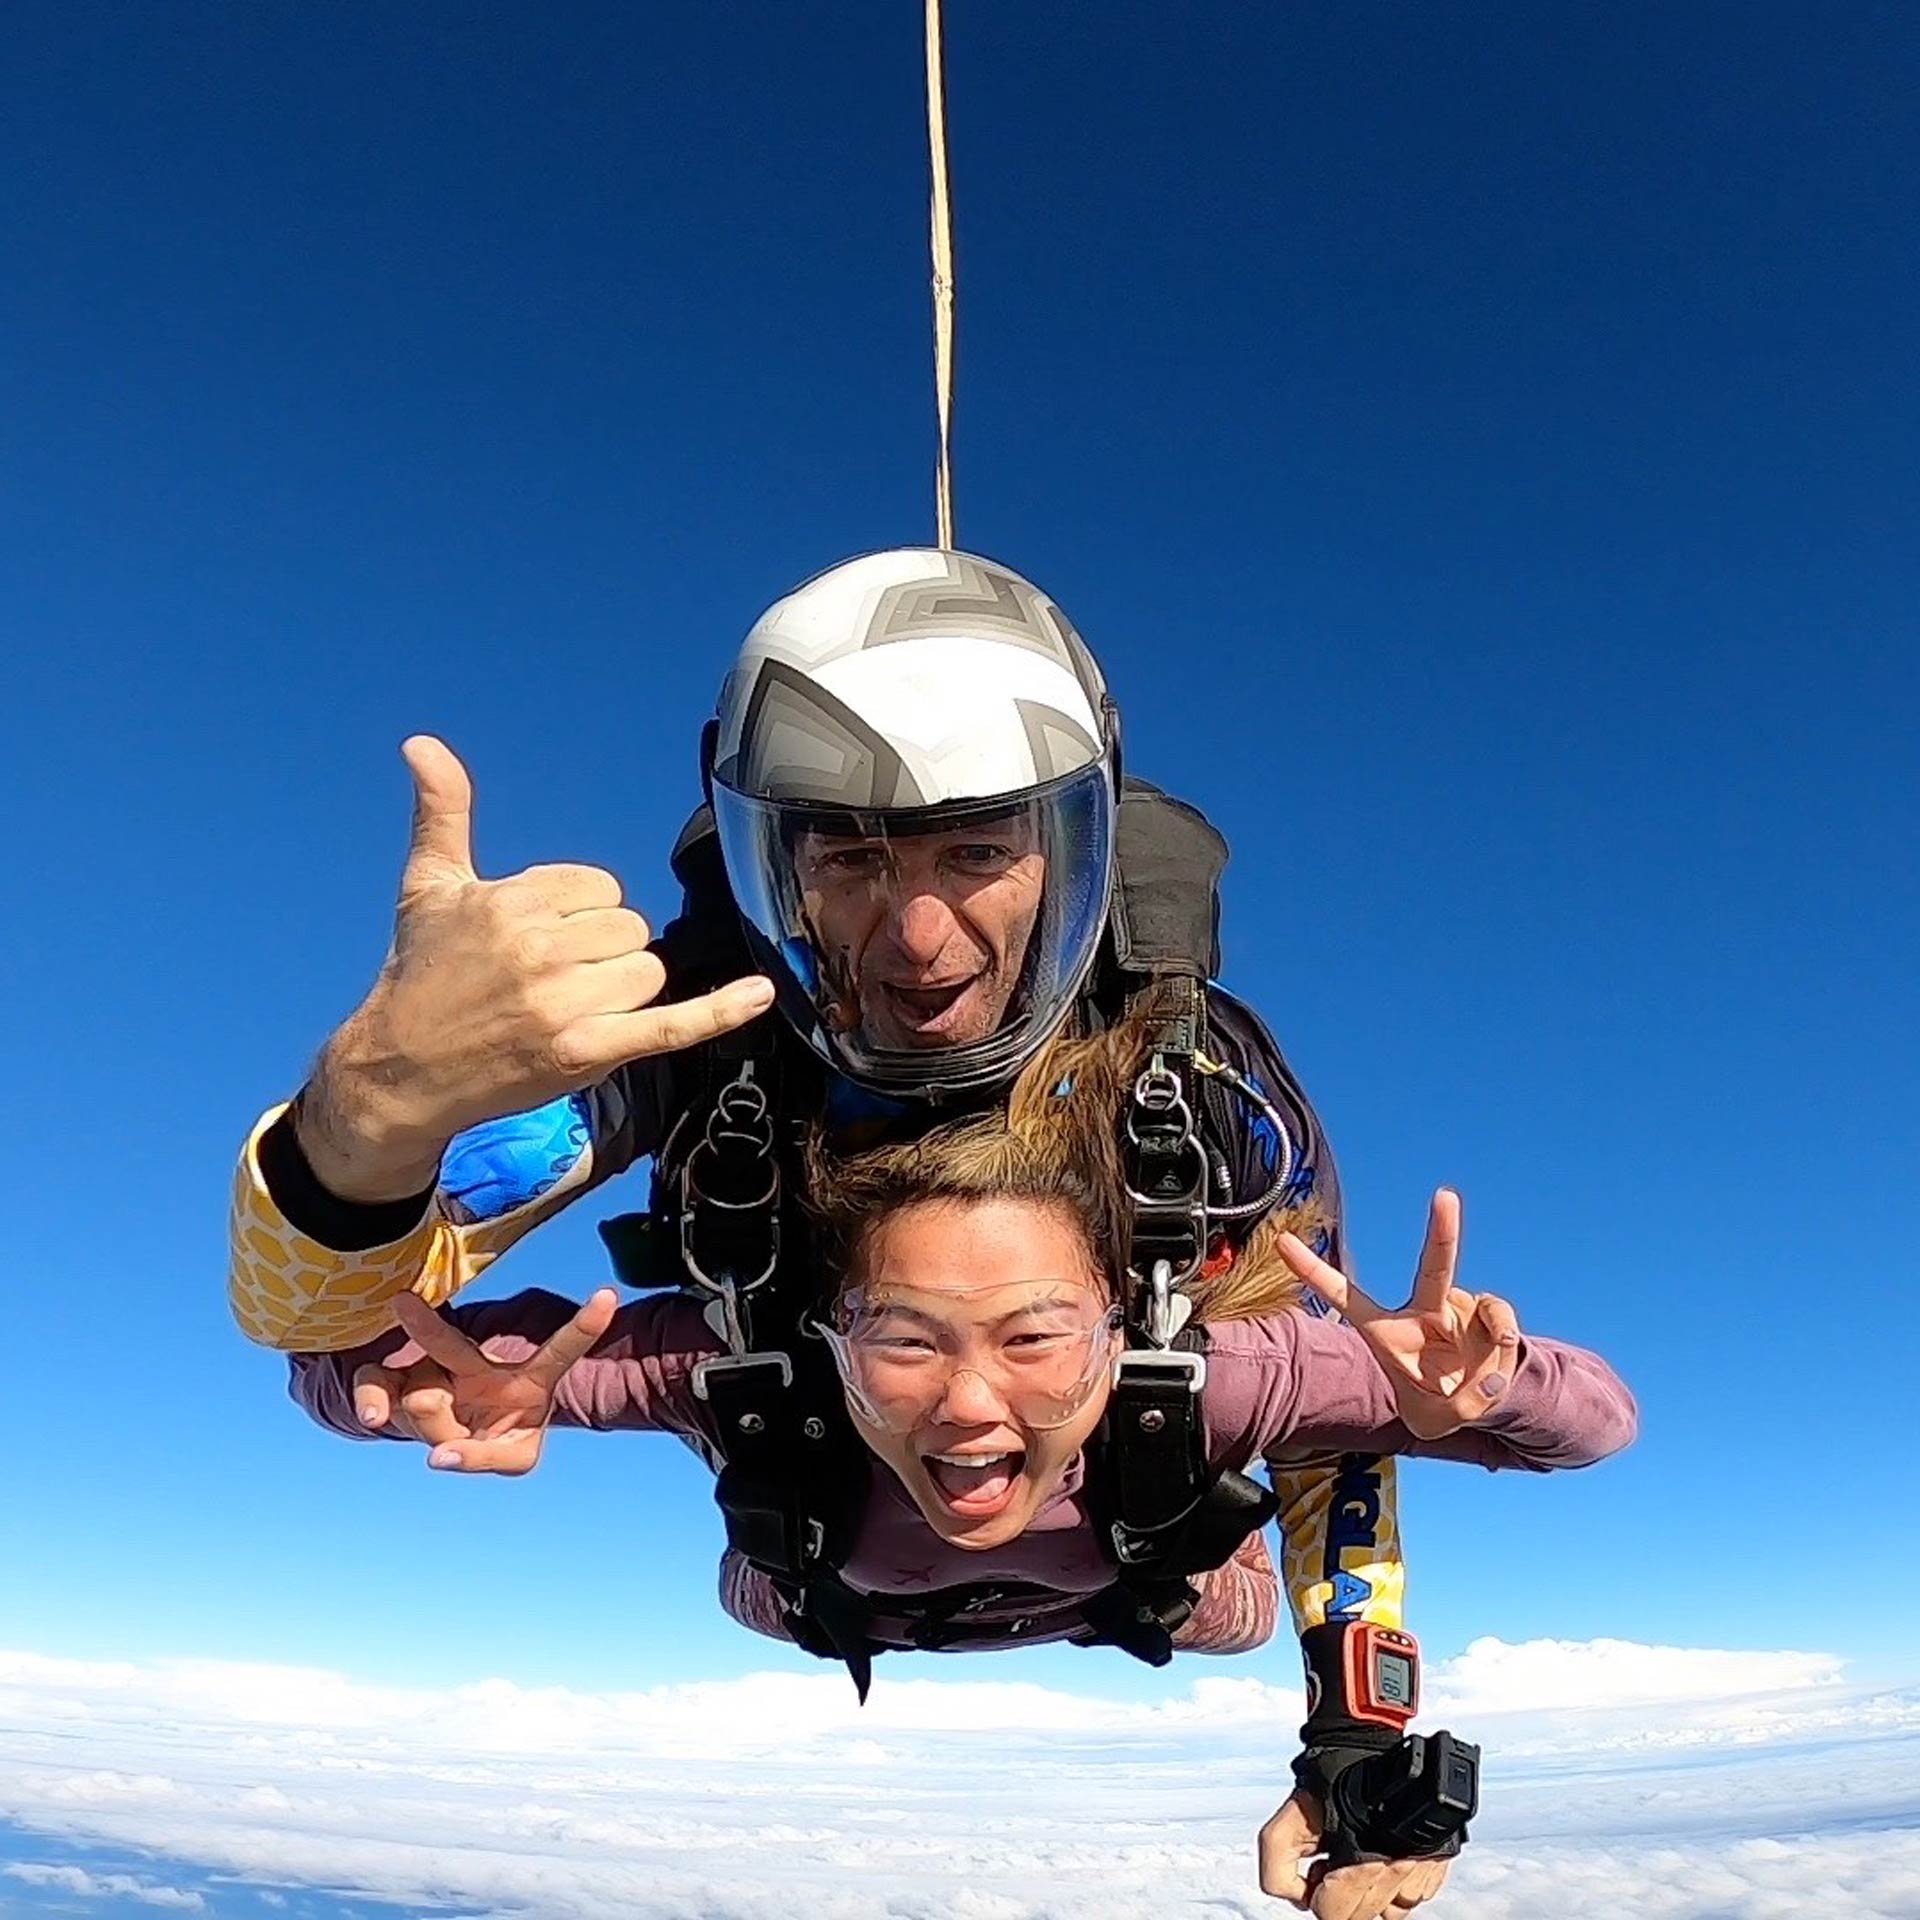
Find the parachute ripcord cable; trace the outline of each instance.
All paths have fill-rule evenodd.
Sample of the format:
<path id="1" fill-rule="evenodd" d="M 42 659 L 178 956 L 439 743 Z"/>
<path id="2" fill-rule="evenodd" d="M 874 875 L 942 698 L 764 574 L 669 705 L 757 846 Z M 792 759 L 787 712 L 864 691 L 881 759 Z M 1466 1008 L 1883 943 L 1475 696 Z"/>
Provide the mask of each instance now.
<path id="1" fill-rule="evenodd" d="M 939 447 L 936 481 L 937 545 L 949 551 L 954 547 L 951 435 L 953 372 L 954 282 L 946 132 L 941 0 L 925 0 L 926 91 L 931 177 L 930 211 L 935 378 Z"/>

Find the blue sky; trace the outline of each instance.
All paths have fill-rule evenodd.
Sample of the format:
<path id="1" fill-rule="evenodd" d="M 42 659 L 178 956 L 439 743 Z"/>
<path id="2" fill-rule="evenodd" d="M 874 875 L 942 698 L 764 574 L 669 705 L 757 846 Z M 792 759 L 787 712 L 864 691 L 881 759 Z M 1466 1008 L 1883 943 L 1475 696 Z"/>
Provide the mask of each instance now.
<path id="1" fill-rule="evenodd" d="M 1409 1270 L 1431 1185 L 1464 1189 L 1467 1281 L 1507 1292 L 1527 1325 L 1599 1346 L 1641 1395 L 1645 1437 L 1627 1459 L 1555 1482 L 1427 1467 L 1405 1477 L 1414 1626 L 1438 1653 L 1487 1635 L 1827 1649 L 1886 1679 L 1913 1675 L 1910 1310 L 1916 1262 L 1914 722 L 1920 620 L 1914 14 L 1891 6 L 1265 8 L 957 6 L 949 60 L 960 265 L 959 533 L 1054 591 L 1110 666 L 1135 767 L 1205 805 L 1232 837 L 1227 978 L 1267 1012 L 1333 1132 L 1363 1275 L 1385 1293 Z M 407 814 L 397 740 L 430 726 L 470 760 L 483 871 L 590 858 L 663 912 L 666 847 L 695 791 L 695 740 L 733 646 L 762 603 L 845 553 L 928 537 L 932 448 L 917 9 L 865 0 L 837 9 L 116 7 L 17 7 L 0 73 L 0 519 L 1 753 L 16 851 L 0 1142 L 17 1194 L 7 1296 L 17 1361 L 1 1643 L 74 1658 L 205 1656 L 335 1666 L 384 1684 L 648 1685 L 808 1664 L 731 1626 L 711 1602 L 719 1528 L 697 1463 L 663 1441 L 573 1438 L 524 1486 L 432 1480 L 407 1450 L 347 1446 L 303 1424 L 224 1311 L 222 1206 L 235 1143 L 363 990 L 381 954 Z M 636 1181 L 541 1233 L 496 1278 L 583 1293 L 603 1275 L 593 1216 L 644 1199 Z M 1142 1698 L 1160 1678 L 1061 1650 L 969 1669 Z"/>

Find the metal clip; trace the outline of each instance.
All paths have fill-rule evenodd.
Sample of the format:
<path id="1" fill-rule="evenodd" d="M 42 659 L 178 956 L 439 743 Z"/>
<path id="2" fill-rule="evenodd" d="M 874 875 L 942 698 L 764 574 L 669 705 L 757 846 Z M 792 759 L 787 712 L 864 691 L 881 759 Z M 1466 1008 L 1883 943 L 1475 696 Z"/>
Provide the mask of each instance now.
<path id="1" fill-rule="evenodd" d="M 689 1153 L 680 1173 L 680 1250 L 685 1271 L 695 1283 L 717 1293 L 734 1283 L 747 1292 L 769 1281 L 777 1268 L 780 1249 L 780 1168 L 775 1152 L 771 1114 L 766 1092 L 754 1079 L 751 1061 L 717 1094 L 704 1136 Z M 696 1247 L 702 1214 L 708 1209 L 743 1222 L 756 1213 L 765 1219 L 765 1254 L 758 1271 L 745 1278 L 730 1272 L 716 1277 L 701 1262 Z M 749 1196 L 716 1192 L 701 1184 L 703 1159 L 726 1156 L 738 1160 L 743 1151 L 762 1166 L 764 1175 Z M 734 1223 L 722 1220 L 723 1232 Z"/>
<path id="2" fill-rule="evenodd" d="M 792 1364 L 788 1355 L 778 1349 L 751 1352 L 709 1357 L 697 1363 L 692 1372 L 691 1383 L 695 1397 L 703 1401 L 710 1399 L 708 1381 L 714 1373 L 736 1373 L 755 1368 L 772 1367 L 777 1371 L 780 1388 L 791 1387 L 793 1376 Z"/>
<path id="3" fill-rule="evenodd" d="M 1203 1388 L 1207 1374 L 1206 1357 L 1197 1352 L 1148 1349 L 1132 1349 L 1121 1355 L 1115 1364 L 1115 1385 L 1124 1385 L 1133 1376 L 1161 1376 L 1180 1374 L 1186 1377 L 1189 1391 L 1196 1394 Z"/>
<path id="4" fill-rule="evenodd" d="M 1156 1348 L 1167 1349 L 1190 1316 L 1192 1309 L 1191 1299 L 1174 1293 L 1171 1261 L 1163 1258 L 1154 1262 L 1149 1283 L 1149 1294 L 1143 1330 Z"/>
<path id="5" fill-rule="evenodd" d="M 1155 1055 L 1148 1067 L 1137 1077 L 1126 1115 L 1126 1136 L 1134 1146 L 1146 1148 L 1151 1144 L 1141 1131 L 1139 1116 L 1143 1113 L 1152 1117 L 1154 1134 L 1174 1135 L 1182 1146 L 1194 1136 L 1193 1113 L 1178 1075 L 1167 1067 L 1161 1055 Z"/>
<path id="6" fill-rule="evenodd" d="M 1177 1255 L 1177 1269 L 1170 1275 L 1175 1286 L 1193 1277 L 1203 1265 L 1209 1237 L 1208 1201 L 1209 1175 L 1207 1156 L 1181 1079 L 1158 1053 L 1135 1082 L 1125 1121 L 1126 1136 L 1133 1150 L 1127 1157 L 1126 1192 L 1134 1212 L 1136 1245 L 1145 1253 L 1165 1249 L 1171 1267 Z"/>

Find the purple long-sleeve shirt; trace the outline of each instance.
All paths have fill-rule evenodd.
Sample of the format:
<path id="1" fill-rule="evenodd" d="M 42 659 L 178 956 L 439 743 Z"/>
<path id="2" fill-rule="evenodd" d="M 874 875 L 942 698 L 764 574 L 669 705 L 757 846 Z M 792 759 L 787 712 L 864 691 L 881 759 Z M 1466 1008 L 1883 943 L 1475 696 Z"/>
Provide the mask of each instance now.
<path id="1" fill-rule="evenodd" d="M 1524 1339 L 1509 1391 L 1483 1421 L 1435 1441 L 1418 1440 L 1398 1419 L 1390 1385 L 1356 1331 L 1344 1322 L 1288 1311 L 1211 1326 L 1201 1408 L 1209 1462 L 1215 1468 L 1244 1468 L 1263 1457 L 1303 1451 L 1427 1456 L 1501 1469 L 1544 1471 L 1590 1465 L 1629 1444 L 1638 1429 L 1631 1393 L 1602 1359 L 1584 1349 L 1546 1339 Z M 1021 1536 L 986 1553 L 952 1546 L 929 1527 L 903 1485 L 876 1457 L 864 1519 L 842 1575 L 851 1585 L 883 1599 L 875 1639 L 906 1646 L 906 1622 L 887 1620 L 883 1597 L 986 1582 L 1044 1588 L 1058 1598 L 1037 1605 L 1030 1594 L 979 1611 L 980 1636 L 956 1643 L 956 1650 L 1071 1637 L 1079 1628 L 1078 1601 L 1113 1579 L 1082 1497 L 1079 1460 Z M 711 1408 L 693 1395 L 691 1377 L 696 1362 L 723 1350 L 693 1299 L 668 1293 L 623 1306 L 608 1333 L 562 1380 L 551 1416 L 557 1426 L 670 1431 L 713 1459 L 718 1449 Z M 542 1290 L 456 1307 L 445 1316 L 499 1361 L 524 1359 L 572 1315 L 576 1304 Z M 347 1353 L 292 1355 L 291 1395 L 321 1424 L 350 1437 L 370 1438 L 353 1411 L 352 1378 L 359 1364 L 386 1358 L 405 1341 L 399 1329 Z M 722 1567 L 722 1602 L 742 1624 L 783 1639 L 782 1606 L 766 1577 L 729 1553 Z"/>

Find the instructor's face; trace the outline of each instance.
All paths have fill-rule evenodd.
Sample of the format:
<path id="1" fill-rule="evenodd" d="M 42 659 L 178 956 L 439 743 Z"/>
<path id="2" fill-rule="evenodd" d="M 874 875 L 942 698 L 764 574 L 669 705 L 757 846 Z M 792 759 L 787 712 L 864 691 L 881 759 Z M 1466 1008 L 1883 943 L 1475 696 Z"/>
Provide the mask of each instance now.
<path id="1" fill-rule="evenodd" d="M 1046 866 L 1029 818 L 1016 815 L 987 825 L 940 833 L 882 838 L 806 833 L 795 850 L 805 910 L 836 1005 L 832 1017 L 874 1049 L 925 1050 L 964 1045 L 991 1037 L 1006 1020 L 1040 909 Z"/>

